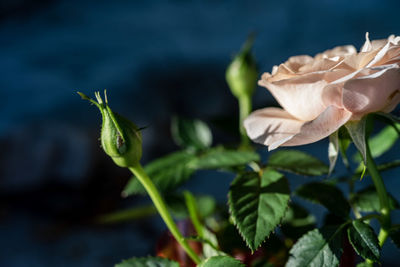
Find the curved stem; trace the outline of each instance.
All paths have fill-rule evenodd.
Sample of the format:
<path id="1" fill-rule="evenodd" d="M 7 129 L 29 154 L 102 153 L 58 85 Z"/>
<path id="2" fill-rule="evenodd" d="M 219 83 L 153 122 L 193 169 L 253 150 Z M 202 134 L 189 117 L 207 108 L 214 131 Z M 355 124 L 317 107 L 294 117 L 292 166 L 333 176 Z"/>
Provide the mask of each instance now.
<path id="1" fill-rule="evenodd" d="M 247 145 L 250 143 L 244 127 L 243 122 L 245 119 L 250 113 L 252 109 L 252 103 L 251 96 L 246 95 L 242 95 L 242 96 L 238 98 L 239 104 L 240 119 L 239 124 L 239 129 L 241 137 L 241 141 L 242 145 Z"/>
<path id="2" fill-rule="evenodd" d="M 189 256 L 196 264 L 200 264 L 200 258 L 193 250 L 189 245 L 179 230 L 172 218 L 163 199 L 154 184 L 145 172 L 139 162 L 134 166 L 129 167 L 129 169 L 139 180 L 146 190 L 153 202 L 157 210 L 172 234 L 177 241 L 182 247 Z"/>
<path id="3" fill-rule="evenodd" d="M 390 215 L 390 207 L 388 194 L 382 179 L 375 163 L 372 157 L 369 146 L 367 141 L 366 154 L 366 161 L 367 169 L 372 178 L 374 184 L 379 198 L 380 204 L 380 213 L 382 214 L 381 227 L 378 237 L 379 243 L 381 247 L 382 247 L 387 238 L 389 234 L 389 230 L 391 222 Z"/>

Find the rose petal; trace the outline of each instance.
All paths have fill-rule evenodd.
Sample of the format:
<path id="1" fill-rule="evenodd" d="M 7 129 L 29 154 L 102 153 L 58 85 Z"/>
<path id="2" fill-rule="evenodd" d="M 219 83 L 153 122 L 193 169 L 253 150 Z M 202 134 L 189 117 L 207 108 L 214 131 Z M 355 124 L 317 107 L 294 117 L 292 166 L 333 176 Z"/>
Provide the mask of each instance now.
<path id="1" fill-rule="evenodd" d="M 294 72 L 296 72 L 300 69 L 299 68 L 305 65 L 313 62 L 313 58 L 311 56 L 305 55 L 298 55 L 300 56 L 295 56 L 291 57 L 284 63 L 288 68 Z"/>
<path id="2" fill-rule="evenodd" d="M 358 70 L 365 67 L 368 64 L 375 58 L 379 51 L 379 49 L 377 50 L 373 50 L 366 52 L 359 52 L 361 53 L 351 55 L 345 58 L 341 66 L 338 67 L 342 68 L 345 68 L 354 70 Z"/>
<path id="3" fill-rule="evenodd" d="M 330 106 L 313 121 L 305 122 L 296 119 L 284 110 L 277 108 L 267 108 L 255 111 L 243 122 L 248 135 L 254 142 L 260 143 L 269 146 L 268 149 L 272 150 L 280 146 L 294 146 L 312 143 L 322 139 L 334 132 L 351 118 L 352 114 L 345 110 Z"/>
<path id="4" fill-rule="evenodd" d="M 385 109 L 389 104 L 394 105 L 391 102 L 391 96 L 400 90 L 400 69 L 397 64 L 392 64 L 394 65 L 381 66 L 382 70 L 366 76 L 355 78 L 345 82 L 343 90 L 343 106 L 348 110 L 354 113 L 364 114 L 379 111 Z"/>
<path id="5" fill-rule="evenodd" d="M 374 50 L 378 49 L 382 47 L 389 41 L 393 43 L 393 44 L 397 44 L 397 41 L 399 37 L 395 37 L 394 35 L 391 35 L 386 39 L 375 40 L 371 41 L 372 49 Z"/>
<path id="6" fill-rule="evenodd" d="M 268 77 L 270 82 L 277 81 L 285 79 L 287 79 L 295 77 L 299 75 L 297 72 L 301 68 L 305 65 L 313 62 L 313 58 L 309 56 L 305 55 L 300 55 L 302 56 L 295 56 L 290 58 L 284 63 L 273 67 L 271 74 L 267 73 L 270 76 Z"/>
<path id="7" fill-rule="evenodd" d="M 391 60 L 392 57 L 395 57 L 398 52 L 397 47 L 398 49 L 397 42 L 398 37 L 393 35 L 389 36 L 389 38 L 381 40 L 375 40 L 370 43 L 368 36 L 368 32 L 366 35 L 366 41 L 359 54 L 355 56 L 349 58 L 345 60 L 346 63 L 358 69 L 381 65 L 388 64 L 387 62 Z"/>
<path id="8" fill-rule="evenodd" d="M 395 109 L 396 107 L 400 102 L 400 90 L 396 91 L 391 95 L 390 94 L 390 99 L 388 104 L 385 108 L 381 110 L 382 112 L 389 113 Z"/>
<path id="9" fill-rule="evenodd" d="M 329 50 L 327 50 L 323 52 L 316 55 L 315 58 L 317 60 L 325 58 L 332 58 L 338 56 L 342 57 L 343 56 L 347 56 L 352 54 L 356 54 L 357 52 L 356 48 L 352 45 L 346 45 L 344 46 L 339 46 Z"/>
<path id="10" fill-rule="evenodd" d="M 271 74 L 269 73 L 265 73 L 262 75 L 262 79 L 268 79 L 271 81 L 277 81 L 285 79 L 288 79 L 297 76 L 297 74 L 296 74 L 292 71 L 285 65 L 283 64 L 278 65 L 280 66 L 274 66 Z"/>
<path id="11" fill-rule="evenodd" d="M 375 64 L 376 66 L 397 63 L 400 61 L 400 46 L 398 45 L 391 45 L 386 53 L 380 60 L 380 61 Z"/>
<path id="12" fill-rule="evenodd" d="M 330 106 L 314 120 L 307 122 L 301 127 L 300 132 L 292 137 L 285 140 L 276 141 L 269 146 L 269 150 L 275 149 L 280 146 L 294 146 L 308 144 L 315 142 L 324 138 L 328 136 L 337 130 L 351 118 L 352 113 L 334 106 Z"/>
<path id="13" fill-rule="evenodd" d="M 268 146 L 275 142 L 289 138 L 293 137 L 295 134 L 299 133 L 300 129 L 304 122 L 296 119 L 283 109 L 277 108 L 265 108 L 256 111 L 252 113 L 245 119 L 244 124 L 247 134 L 254 142 L 266 145 Z"/>
<path id="14" fill-rule="evenodd" d="M 356 77 L 364 72 L 362 69 L 352 72 L 348 70 L 344 69 L 336 69 L 326 73 L 325 80 L 330 83 L 324 88 L 322 95 L 322 99 L 324 106 L 329 107 L 327 106 L 333 105 L 339 108 L 344 108 L 343 104 L 342 89 L 345 82 L 355 77 Z"/>
<path id="15" fill-rule="evenodd" d="M 368 52 L 372 50 L 373 48 L 369 38 L 369 34 L 370 33 L 366 32 L 365 37 L 366 40 L 360 51 L 361 52 Z"/>
<path id="16" fill-rule="evenodd" d="M 325 74 L 323 72 L 319 73 L 314 73 L 275 82 L 270 82 L 267 76 L 263 76 L 259 83 L 259 85 L 266 87 L 282 107 L 293 116 L 300 120 L 307 121 L 314 119 L 325 109 L 321 96 L 324 88 L 328 83 L 323 78 Z"/>
<path id="17" fill-rule="evenodd" d="M 389 36 L 387 39 L 377 40 L 371 41 L 370 43 L 368 31 L 366 34 L 366 41 L 362 48 L 361 49 L 360 54 L 369 54 L 363 52 L 369 52 L 373 51 L 377 53 L 376 54 L 373 59 L 366 67 L 369 67 L 377 64 L 381 65 L 385 63 L 381 61 L 386 58 L 387 59 L 392 57 L 393 56 L 388 54 L 390 54 L 389 50 L 394 46 L 396 47 L 398 44 L 398 40 L 400 40 L 400 38 L 393 35 Z M 360 65 L 360 67 L 364 67 L 366 65 Z"/>
<path id="18" fill-rule="evenodd" d="M 381 60 L 385 55 L 389 49 L 391 44 L 392 44 L 390 40 L 388 40 L 388 41 L 379 51 L 375 56 L 374 59 L 369 62 L 366 66 L 366 68 L 373 66 Z"/>
<path id="19" fill-rule="evenodd" d="M 334 68 L 340 64 L 343 60 L 344 59 L 340 57 L 336 57 L 334 58 L 325 58 L 320 60 L 316 60 L 299 68 L 299 74 L 303 74 L 308 73 L 322 71 L 328 71 Z"/>
<path id="20" fill-rule="evenodd" d="M 325 106 L 328 106 L 333 105 L 339 108 L 343 108 L 342 93 L 342 84 L 328 84 L 330 85 L 326 86 L 322 95 L 322 100 Z"/>

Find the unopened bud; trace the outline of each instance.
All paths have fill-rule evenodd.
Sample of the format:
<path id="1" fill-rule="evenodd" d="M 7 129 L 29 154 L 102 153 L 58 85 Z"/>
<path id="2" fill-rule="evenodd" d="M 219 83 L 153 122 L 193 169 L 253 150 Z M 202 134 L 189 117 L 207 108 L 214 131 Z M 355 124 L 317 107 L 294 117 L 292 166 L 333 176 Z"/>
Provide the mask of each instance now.
<path id="1" fill-rule="evenodd" d="M 102 147 L 106 154 L 110 156 L 117 165 L 121 167 L 130 167 L 136 165 L 140 161 L 142 154 L 142 140 L 139 128 L 132 122 L 118 114 L 113 112 L 108 105 L 106 93 L 104 91 L 105 99 L 104 103 L 98 91 L 95 94 L 97 102 L 80 92 L 77 93 L 84 99 L 89 101 L 98 107 L 102 116 L 101 141 Z"/>
<path id="2" fill-rule="evenodd" d="M 255 90 L 257 84 L 258 76 L 258 71 L 257 67 L 256 62 L 251 52 L 252 47 L 254 38 L 250 36 L 244 45 L 241 50 L 234 58 L 228 67 L 226 71 L 226 79 L 231 91 L 236 98 L 240 98 L 243 96 L 251 97 Z"/>

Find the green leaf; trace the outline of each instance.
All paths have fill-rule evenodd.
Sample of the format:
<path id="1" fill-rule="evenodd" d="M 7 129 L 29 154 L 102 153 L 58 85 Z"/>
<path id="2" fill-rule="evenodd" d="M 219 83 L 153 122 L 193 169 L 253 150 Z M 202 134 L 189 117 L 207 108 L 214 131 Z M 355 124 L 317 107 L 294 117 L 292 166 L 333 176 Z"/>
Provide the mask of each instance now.
<path id="1" fill-rule="evenodd" d="M 208 126 L 203 122 L 199 120 L 193 120 L 185 119 L 177 117 L 173 117 L 171 125 L 171 133 L 175 143 L 183 148 L 188 148 L 192 149 L 199 150 L 205 149 L 211 146 L 212 140 L 212 135 L 210 130 Z"/>
<path id="2" fill-rule="evenodd" d="M 353 141 L 356 147 L 361 154 L 362 157 L 364 161 L 365 164 L 366 162 L 366 148 L 367 150 L 366 143 L 366 126 L 367 116 L 365 116 L 359 121 L 351 121 L 345 124 L 345 126 Z"/>
<path id="3" fill-rule="evenodd" d="M 380 210 L 380 204 L 379 197 L 374 186 L 370 186 L 357 192 L 350 198 L 350 202 L 358 211 L 363 212 L 375 212 L 373 211 L 379 212 Z M 400 206 L 396 199 L 391 195 L 389 193 L 389 204 L 391 209 L 398 209 Z"/>
<path id="4" fill-rule="evenodd" d="M 288 204 L 290 191 L 288 183 L 286 179 L 282 174 L 270 169 L 266 169 L 261 177 L 255 172 L 248 172 L 238 175 L 232 183 L 228 195 L 228 199 L 229 207 L 234 223 L 248 246 L 252 251 L 256 250 L 261 244 L 281 221 L 286 211 Z"/>
<path id="5" fill-rule="evenodd" d="M 303 175 L 316 176 L 327 174 L 329 171 L 329 167 L 324 163 L 318 159 L 310 155 L 300 151 L 294 150 L 280 150 L 270 155 L 268 162 L 268 166 L 274 168 L 281 170 Z"/>
<path id="6" fill-rule="evenodd" d="M 325 206 L 328 210 L 337 215 L 343 217 L 347 217 L 350 211 L 350 207 L 341 190 L 340 190 L 335 186 L 331 184 L 316 182 L 311 182 L 313 183 L 308 183 L 301 186 L 295 192 L 297 195 L 310 201 Z"/>
<path id="7" fill-rule="evenodd" d="M 258 161 L 261 159 L 257 153 L 250 151 L 230 150 L 220 147 L 210 149 L 198 157 L 192 160 L 188 165 L 193 169 L 216 169 L 232 167 L 237 166 L 244 165 L 253 161 Z"/>
<path id="8" fill-rule="evenodd" d="M 165 192 L 171 191 L 183 183 L 188 180 L 195 170 L 188 167 L 189 161 L 195 158 L 194 154 L 187 151 L 178 151 L 163 157 L 155 160 L 145 166 L 145 172 L 149 175 L 153 182 L 160 191 Z M 132 177 L 121 194 L 125 197 L 135 194 L 139 194 L 146 195 L 146 191 L 139 181 L 139 180 L 134 177 Z"/>
<path id="9" fill-rule="evenodd" d="M 200 218 L 204 219 L 213 214 L 216 209 L 217 206 L 216 201 L 212 196 L 204 195 L 199 195 L 201 196 L 196 196 L 197 211 L 198 211 Z"/>
<path id="10" fill-rule="evenodd" d="M 397 131 L 393 126 L 389 125 L 384 128 L 377 134 L 369 139 L 368 142 L 371 152 L 372 157 L 375 158 L 380 156 L 389 150 L 395 143 L 398 140 L 399 136 Z M 361 161 L 361 158 L 359 154 L 355 154 L 355 160 L 357 161 Z M 400 127 L 399 123 L 397 125 Z"/>
<path id="11" fill-rule="evenodd" d="M 341 229 L 331 230 L 324 230 L 314 229 L 299 239 L 289 252 L 290 256 L 288 261 L 286 267 L 331 267 L 338 266 L 341 252 Z"/>
<path id="12" fill-rule="evenodd" d="M 204 240 L 208 241 L 207 242 L 203 244 L 203 254 L 206 258 L 219 255 L 225 255 L 227 254 L 220 250 L 217 238 L 215 234 L 207 229 L 206 227 L 203 232 L 204 236 Z"/>
<path id="13" fill-rule="evenodd" d="M 115 265 L 115 267 L 179 267 L 179 263 L 174 261 L 169 260 L 164 258 L 156 257 L 146 257 L 144 258 L 133 258 L 126 260 L 124 260 L 120 263 Z"/>
<path id="14" fill-rule="evenodd" d="M 347 230 L 349 240 L 356 252 L 365 259 L 369 259 L 375 262 L 378 262 L 380 257 L 380 250 L 379 241 L 373 229 L 368 225 L 359 220 L 354 220 Z"/>
<path id="15" fill-rule="evenodd" d="M 215 256 L 210 258 L 209 258 L 204 261 L 197 266 L 200 267 L 245 267 L 245 265 L 238 260 L 235 259 L 231 257 L 225 256 Z"/>

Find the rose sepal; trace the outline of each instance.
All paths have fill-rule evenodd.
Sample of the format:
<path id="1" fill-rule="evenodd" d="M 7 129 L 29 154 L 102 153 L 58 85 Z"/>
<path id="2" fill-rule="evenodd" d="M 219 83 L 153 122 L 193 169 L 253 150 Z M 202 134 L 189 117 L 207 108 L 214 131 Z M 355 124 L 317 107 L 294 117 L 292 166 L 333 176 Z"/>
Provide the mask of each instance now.
<path id="1" fill-rule="evenodd" d="M 140 161 L 142 154 L 142 139 L 140 129 L 133 123 L 119 114 L 112 111 L 108 104 L 107 94 L 104 91 L 105 101 L 101 98 L 99 91 L 95 93 L 97 102 L 80 92 L 78 93 L 82 98 L 89 101 L 99 108 L 102 116 L 101 141 L 101 145 L 105 153 L 110 156 L 117 165 L 121 167 L 128 167 L 136 165 Z"/>

